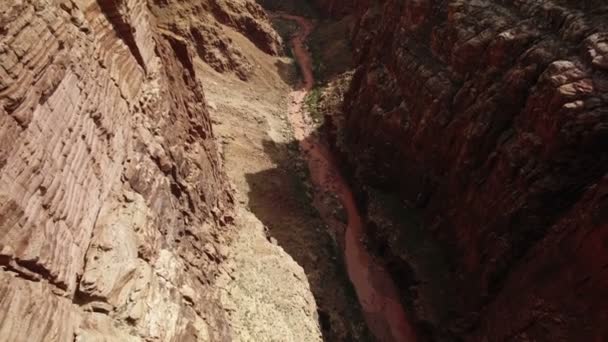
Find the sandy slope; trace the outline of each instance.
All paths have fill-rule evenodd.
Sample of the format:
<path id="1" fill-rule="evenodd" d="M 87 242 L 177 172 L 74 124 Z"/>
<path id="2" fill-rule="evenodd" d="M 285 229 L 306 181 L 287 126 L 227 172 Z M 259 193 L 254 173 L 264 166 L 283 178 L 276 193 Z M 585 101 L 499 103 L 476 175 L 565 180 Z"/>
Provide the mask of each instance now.
<path id="1" fill-rule="evenodd" d="M 288 100 L 295 69 L 291 59 L 267 56 L 239 34 L 228 30 L 230 37 L 253 66 L 251 74 L 246 82 L 226 73 L 221 74 L 199 61 L 197 66 L 206 86 L 205 91 L 210 107 L 215 132 L 221 144 L 224 166 L 237 191 L 236 197 L 242 209 L 237 220 L 239 235 L 230 249 L 232 255 L 229 266 L 234 279 L 224 277 L 222 285 L 227 289 L 224 299 L 227 306 L 235 309 L 231 316 L 234 330 L 239 331 L 240 340 L 264 341 L 269 335 L 279 341 L 314 341 L 322 337 L 315 335 L 310 320 L 321 327 L 324 339 L 330 341 L 361 341 L 365 333 L 365 326 L 349 283 L 340 265 L 330 236 L 306 195 L 307 186 L 300 171 L 304 168 L 297 157 L 298 147 L 287 121 Z M 302 267 L 305 274 L 295 269 Z"/>

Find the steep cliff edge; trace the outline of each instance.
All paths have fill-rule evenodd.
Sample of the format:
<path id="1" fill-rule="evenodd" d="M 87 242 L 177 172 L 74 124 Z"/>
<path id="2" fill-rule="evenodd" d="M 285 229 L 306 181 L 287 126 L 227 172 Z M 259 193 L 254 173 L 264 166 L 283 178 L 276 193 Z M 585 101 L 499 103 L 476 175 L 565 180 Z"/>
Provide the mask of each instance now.
<path id="1" fill-rule="evenodd" d="M 367 211 L 371 247 L 386 258 L 401 286 L 404 298 L 433 337 L 473 341 L 532 340 L 605 340 L 608 335 L 604 322 L 608 311 L 608 274 L 606 177 L 608 169 L 608 8 L 603 1 L 404 1 L 357 1 L 357 24 L 352 34 L 357 66 L 343 105 L 344 120 L 338 139 L 349 162 L 357 167 L 352 178 L 359 188 L 361 204 Z"/>
<path id="2" fill-rule="evenodd" d="M 245 335 L 261 340 L 295 332 L 307 340 L 319 339 L 314 301 L 303 271 L 283 250 L 264 239 L 263 226 L 235 206 L 216 143 L 202 88 L 195 66 L 197 54 L 216 70 L 233 71 L 241 78 L 248 77 L 247 62 L 224 36 L 226 27 L 245 33 L 262 51 L 275 54 L 281 43 L 260 7 L 251 1 L 95 0 L 57 1 L 35 0 L 8 0 L 0 10 L 0 341 L 231 341 Z M 247 292 L 239 297 L 236 308 L 227 308 L 220 286 L 234 287 L 234 277 L 248 270 L 254 260 L 256 268 L 272 268 L 286 279 L 280 284 L 265 284 L 265 296 Z M 232 314 L 246 315 L 246 299 L 253 303 L 271 298 L 278 301 L 271 309 L 264 311 L 266 322 L 292 326 L 287 333 L 259 331 L 260 322 L 252 318 L 252 327 L 234 328 Z M 253 251 L 263 251 L 263 261 L 230 253 L 236 223 L 257 233 Z M 283 302 L 297 307 L 289 312 Z"/>

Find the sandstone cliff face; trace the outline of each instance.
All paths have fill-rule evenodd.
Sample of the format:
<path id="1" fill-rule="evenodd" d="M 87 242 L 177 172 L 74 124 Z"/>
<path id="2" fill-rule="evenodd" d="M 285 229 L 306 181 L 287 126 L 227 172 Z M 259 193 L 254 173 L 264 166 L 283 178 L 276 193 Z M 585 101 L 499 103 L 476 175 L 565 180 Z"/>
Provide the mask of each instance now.
<path id="1" fill-rule="evenodd" d="M 281 48 L 281 39 L 271 26 L 263 9 L 252 0 L 216 0 L 180 1 L 152 0 L 157 5 L 152 8 L 160 27 L 177 33 L 181 36 L 194 43 L 198 55 L 218 72 L 234 72 L 241 80 L 246 80 L 251 73 L 252 63 L 242 53 L 226 33 L 224 28 L 229 27 L 241 33 L 251 40 L 260 50 L 275 56 Z"/>
<path id="2" fill-rule="evenodd" d="M 345 145 L 351 162 L 357 165 L 356 178 L 367 197 L 367 209 L 375 236 L 385 247 L 398 277 L 414 277 L 423 283 L 409 289 L 419 300 L 415 308 L 418 318 L 432 324 L 433 330 L 472 341 L 503 340 L 605 340 L 608 336 L 604 323 L 608 310 L 608 271 L 606 178 L 608 167 L 608 8 L 603 1 L 545 0 L 541 1 L 358 1 L 357 6 L 358 23 L 352 35 L 358 66 L 344 104 Z M 413 237 L 412 222 L 389 225 L 373 218 L 375 208 L 382 208 L 372 187 L 419 211 L 423 234 L 440 247 L 444 275 L 429 275 L 434 271 L 416 263 L 405 242 Z"/>
<path id="3" fill-rule="evenodd" d="M 0 10 L 0 341 L 155 341 L 232 340 L 212 282 L 218 273 L 218 263 L 224 260 L 228 226 L 231 222 L 232 195 L 221 167 L 202 88 L 192 63 L 196 52 L 211 50 L 216 43 L 194 39 L 197 48 L 188 40 L 202 30 L 193 16 L 212 18 L 208 2 L 196 5 L 169 0 L 79 0 L 73 1 L 7 0 Z M 238 12 L 225 1 L 218 8 L 227 9 L 220 21 L 255 33 L 254 41 L 269 53 L 276 52 L 279 42 L 257 5 L 245 0 L 231 3 L 249 10 Z M 223 45 L 218 26 L 210 21 L 210 37 Z M 219 59 L 238 58 L 228 48 L 217 54 Z"/>

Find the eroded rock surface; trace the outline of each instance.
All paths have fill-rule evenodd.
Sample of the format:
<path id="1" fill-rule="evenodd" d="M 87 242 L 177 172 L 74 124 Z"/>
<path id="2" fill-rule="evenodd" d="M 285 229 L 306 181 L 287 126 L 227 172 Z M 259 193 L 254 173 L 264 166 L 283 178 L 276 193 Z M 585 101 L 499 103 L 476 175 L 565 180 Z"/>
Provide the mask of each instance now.
<path id="1" fill-rule="evenodd" d="M 455 335 L 469 341 L 536 340 L 604 340 L 608 332 L 602 323 L 607 313 L 608 251 L 605 244 L 608 225 L 605 179 L 608 169 L 608 79 L 606 37 L 608 30 L 608 9 L 604 1 L 395 1 L 357 1 L 358 23 L 352 35 L 358 65 L 344 103 L 344 146 L 351 162 L 357 165 L 356 178 L 367 204 L 373 237 L 396 270 L 395 276 L 404 279 L 404 295 L 416 298 L 412 304 L 420 320 L 436 338 Z M 374 193 L 378 189 L 419 214 L 419 221 L 406 217 L 394 226 L 373 217 L 390 205 Z M 428 236 L 442 254 L 435 264 L 429 257 L 426 240 L 411 244 L 423 248 L 424 262 L 418 262 L 405 241 Z M 410 225 L 422 224 L 421 234 Z M 407 216 L 405 209 L 398 209 L 398 214 Z"/>
<path id="2" fill-rule="evenodd" d="M 197 2 L 129 0 L 7 0 L 0 10 L 0 341 L 234 341 L 247 332 L 235 329 L 217 284 L 219 274 L 224 274 L 234 225 L 233 195 L 222 168 L 202 90 L 194 65 L 197 54 L 220 71 L 234 71 L 245 79 L 247 64 L 222 36 L 221 22 L 245 33 L 264 51 L 274 54 L 280 42 L 258 5 L 248 1 Z M 305 325 L 310 336 L 318 337 L 314 300 L 302 271 L 282 249 L 274 246 L 269 254 L 289 272 L 291 290 L 298 291 L 308 311 L 293 320 Z M 268 320 L 292 319 L 292 312 L 270 312 Z M 262 340 L 273 339 L 267 332 L 256 335 Z M 260 299 L 253 293 L 247 293 L 250 303 Z M 268 292 L 278 292 L 278 284 L 270 284 Z"/>
<path id="3" fill-rule="evenodd" d="M 228 30 L 233 29 L 247 37 L 261 50 L 275 56 L 281 48 L 281 39 L 271 26 L 266 15 L 261 6 L 252 0 L 205 0 L 186 2 L 171 0 L 154 0 L 157 6 L 152 7 L 152 12 L 156 15 L 160 27 L 177 33 L 194 43 L 198 55 L 218 72 L 234 72 L 241 80 L 246 80 L 251 73 L 252 62 L 245 57 L 233 40 L 227 33 Z"/>
<path id="4" fill-rule="evenodd" d="M 61 336 L 84 336 L 110 332 L 92 312 L 100 312 L 126 325 L 122 328 L 139 338 L 169 341 L 189 338 L 222 336 L 223 312 L 205 295 L 213 293 L 206 288 L 216 272 L 217 256 L 204 254 L 204 244 L 216 243 L 230 200 L 223 174 L 218 165 L 217 154 L 201 86 L 194 76 L 190 43 L 172 32 L 158 29 L 145 1 L 81 1 L 77 2 L 13 1 L 2 7 L 2 40 L 1 147 L 2 171 L 0 175 L 2 271 L 2 336 L 14 341 L 55 339 L 64 340 Z M 17 303 L 27 297 L 36 308 L 29 315 L 18 314 L 23 308 Z M 215 317 L 215 322 L 204 322 L 202 317 Z M 57 317 L 56 308 L 61 308 L 64 317 Z M 162 311 L 150 310 L 151 307 L 164 307 Z"/>

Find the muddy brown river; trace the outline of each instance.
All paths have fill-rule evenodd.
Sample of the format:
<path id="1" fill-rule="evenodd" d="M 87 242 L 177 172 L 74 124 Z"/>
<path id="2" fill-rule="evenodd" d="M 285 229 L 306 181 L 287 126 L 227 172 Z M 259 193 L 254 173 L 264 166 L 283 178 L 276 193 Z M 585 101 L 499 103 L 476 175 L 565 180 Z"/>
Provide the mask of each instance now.
<path id="1" fill-rule="evenodd" d="M 363 243 L 364 232 L 363 221 L 354 200 L 353 194 L 347 183 L 340 173 L 335 161 L 326 145 L 312 134 L 315 128 L 311 119 L 304 109 L 304 104 L 307 93 L 312 89 L 314 82 L 311 57 L 305 46 L 305 41 L 314 28 L 314 24 L 306 18 L 285 14 L 278 14 L 281 18 L 296 21 L 300 28 L 291 41 L 294 54 L 302 72 L 303 80 L 302 85 L 292 92 L 288 116 L 294 134 L 307 161 L 315 191 L 331 193 L 337 197 L 346 211 L 348 220 L 344 240 L 344 256 L 348 275 L 355 289 L 367 323 L 372 334 L 381 341 L 416 341 L 415 334 L 400 303 L 397 288 L 384 266 L 376 262 L 368 252 Z M 327 222 L 329 226 L 333 226 L 332 222 Z"/>

